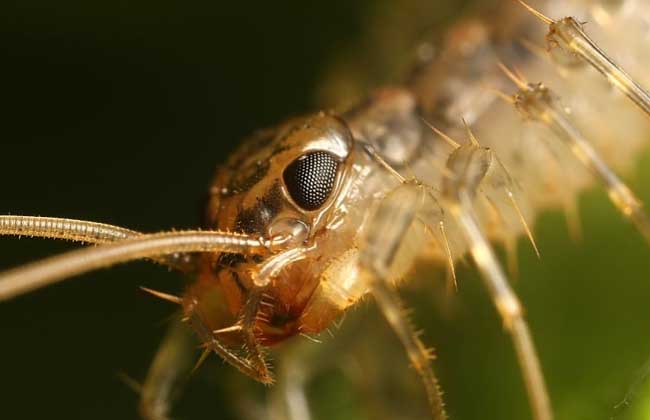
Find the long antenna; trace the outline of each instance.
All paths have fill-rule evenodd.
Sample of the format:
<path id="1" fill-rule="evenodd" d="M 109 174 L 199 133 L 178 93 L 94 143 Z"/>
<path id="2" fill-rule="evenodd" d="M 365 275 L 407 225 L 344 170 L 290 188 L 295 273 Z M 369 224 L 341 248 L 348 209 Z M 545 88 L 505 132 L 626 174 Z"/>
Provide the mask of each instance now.
<path id="1" fill-rule="evenodd" d="M 0 274 L 0 301 L 4 301 L 36 289 L 91 271 L 130 261 L 178 253 L 199 252 L 231 252 L 244 254 L 259 253 L 266 249 L 265 245 L 258 239 L 250 236 L 218 231 L 186 231 L 184 232 L 165 232 L 139 236 L 112 243 L 90 248 L 84 248 L 41 260 Z"/>

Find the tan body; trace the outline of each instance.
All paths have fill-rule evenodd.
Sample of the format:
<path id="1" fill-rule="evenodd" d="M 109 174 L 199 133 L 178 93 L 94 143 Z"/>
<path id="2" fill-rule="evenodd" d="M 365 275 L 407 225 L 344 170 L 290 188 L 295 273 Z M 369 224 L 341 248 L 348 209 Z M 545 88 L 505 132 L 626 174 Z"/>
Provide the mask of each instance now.
<path id="1" fill-rule="evenodd" d="M 430 362 L 431 357 L 404 315 L 394 288 L 420 257 L 444 262 L 453 278 L 455 261 L 471 254 L 514 344 L 536 420 L 551 420 L 552 412 L 542 372 L 520 304 L 489 241 L 503 242 L 512 255 L 517 238 L 526 234 L 535 245 L 530 227 L 537 210 L 561 205 L 571 212 L 576 193 L 596 179 L 604 185 L 615 205 L 647 235 L 650 227 L 640 203 L 610 167 L 622 166 L 641 144 L 648 127 L 647 117 L 634 108 L 650 104 L 650 97 L 592 43 L 575 20 L 552 21 L 539 13 L 537 17 L 550 25 L 549 38 L 563 49 L 565 62 L 540 60 L 536 46 L 518 47 L 511 40 L 544 35 L 544 28 L 530 18 L 513 18 L 514 25 L 500 28 L 470 19 L 453 29 L 437 58 L 423 63 L 404 87 L 379 89 L 354 107 L 338 114 L 320 113 L 293 120 L 253 137 L 219 170 L 212 185 L 203 232 L 165 233 L 150 235 L 89 222 L 57 221 L 6 216 L 0 222 L 3 233 L 56 237 L 106 244 L 4 274 L 0 279 L 0 297 L 5 299 L 66 277 L 132 259 L 151 258 L 175 268 L 194 270 L 195 277 L 181 298 L 150 290 L 157 296 L 182 305 L 184 320 L 194 329 L 207 353 L 215 352 L 244 373 L 264 383 L 272 383 L 265 348 L 296 335 L 319 334 L 366 294 L 371 294 L 400 339 L 425 386 L 434 418 L 443 420 L 446 416 Z M 143 400 L 144 416 L 162 419 L 168 406 L 158 398 L 169 383 L 160 372 L 181 357 L 163 350 L 152 369 Z M 625 149 L 619 154 L 607 153 L 614 141 L 593 116 L 599 110 L 585 106 L 565 107 L 562 103 L 579 104 L 586 87 L 589 101 L 605 98 L 616 105 L 616 119 L 608 121 L 608 128 L 627 132 Z M 543 72 L 546 84 L 528 82 L 523 78 L 536 78 Z M 549 14 L 565 3 L 549 2 Z M 610 19 L 630 17 L 607 11 Z M 596 77 L 586 62 L 602 73 Z M 546 66 L 559 72 L 551 77 Z M 570 179 L 562 189 L 556 183 Z M 539 160 L 554 163 L 540 167 Z"/>

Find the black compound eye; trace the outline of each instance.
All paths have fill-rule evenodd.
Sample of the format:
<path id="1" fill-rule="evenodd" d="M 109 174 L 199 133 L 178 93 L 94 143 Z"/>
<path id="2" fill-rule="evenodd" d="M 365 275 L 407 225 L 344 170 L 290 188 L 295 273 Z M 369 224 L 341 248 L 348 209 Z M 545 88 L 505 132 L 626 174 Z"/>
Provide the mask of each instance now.
<path id="1" fill-rule="evenodd" d="M 327 152 L 321 151 L 316 151 L 305 154 L 294 161 L 285 169 L 283 176 L 285 184 L 291 197 L 295 202 L 299 206 L 304 210 L 311 211 L 319 209 L 328 199 L 333 189 L 335 182 L 338 169 L 339 163 L 333 155 Z"/>

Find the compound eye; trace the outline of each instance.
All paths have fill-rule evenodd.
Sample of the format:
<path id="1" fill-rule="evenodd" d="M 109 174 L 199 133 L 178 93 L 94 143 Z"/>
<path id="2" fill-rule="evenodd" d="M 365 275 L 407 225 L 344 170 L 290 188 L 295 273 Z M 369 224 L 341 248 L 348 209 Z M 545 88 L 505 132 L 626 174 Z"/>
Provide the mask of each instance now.
<path id="1" fill-rule="evenodd" d="M 314 151 L 301 156 L 291 163 L 285 170 L 283 176 L 286 187 L 291 197 L 298 206 L 307 211 L 311 211 L 319 209 L 328 199 L 334 187 L 339 164 L 336 158 L 330 153 L 323 151 Z"/>

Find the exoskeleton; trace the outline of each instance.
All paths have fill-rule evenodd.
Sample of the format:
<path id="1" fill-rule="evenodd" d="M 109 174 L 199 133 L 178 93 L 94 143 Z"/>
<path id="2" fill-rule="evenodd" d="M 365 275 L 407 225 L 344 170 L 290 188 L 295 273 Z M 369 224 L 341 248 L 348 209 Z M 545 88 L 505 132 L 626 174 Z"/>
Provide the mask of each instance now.
<path id="1" fill-rule="evenodd" d="M 627 169 L 647 137 L 650 96 L 645 90 L 644 54 L 609 56 L 610 47 L 633 36 L 648 36 L 648 6 L 637 0 L 608 1 L 504 2 L 481 20 L 471 17 L 455 23 L 437 49 L 425 43 L 409 77 L 400 83 L 375 89 L 352 106 L 296 117 L 250 136 L 218 170 L 211 184 L 202 229 L 145 234 L 116 226 L 76 220 L 10 215 L 0 217 L 0 234 L 67 239 L 99 246 L 84 248 L 0 273 L 0 299 L 4 300 L 82 273 L 137 259 L 148 259 L 185 274 L 189 280 L 181 296 L 147 288 L 147 292 L 178 305 L 179 312 L 141 387 L 141 416 L 150 419 L 168 419 L 175 394 L 191 370 L 196 338 L 203 352 L 196 367 L 212 352 L 246 375 L 269 386 L 275 381 L 268 360 L 268 350 L 299 336 L 312 341 L 366 297 L 372 297 L 403 346 L 424 387 L 433 419 L 448 417 L 431 361 L 433 355 L 407 317 L 397 290 L 423 262 L 443 267 L 451 284 L 456 284 L 456 263 L 467 258 L 473 260 L 507 332 L 511 335 L 534 419 L 552 420 L 553 409 L 531 332 L 526 323 L 523 304 L 513 290 L 493 245 L 503 243 L 514 272 L 518 238 L 526 236 L 539 256 L 532 229 L 537 214 L 546 208 L 564 208 L 573 231 L 577 230 L 575 197 L 595 180 L 605 188 L 612 202 L 646 237 L 650 236 L 650 224 L 639 199 L 616 173 Z M 279 377 L 285 404 L 270 404 L 265 415 L 296 419 L 309 418 L 309 408 L 302 387 L 310 378 L 286 368 Z M 581 16 L 592 17 L 596 22 L 586 29 Z M 507 24 L 498 25 L 496 16 L 507 17 Z"/>

